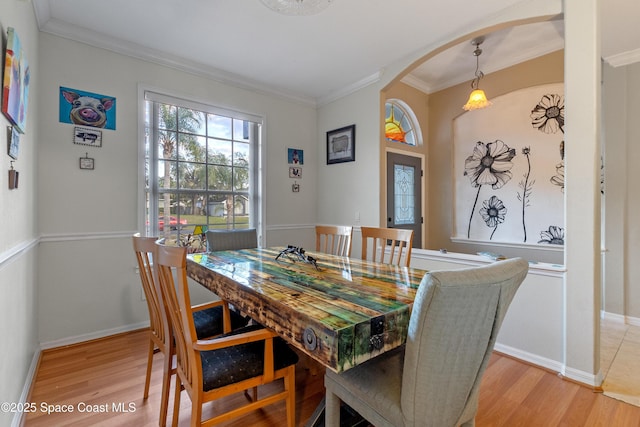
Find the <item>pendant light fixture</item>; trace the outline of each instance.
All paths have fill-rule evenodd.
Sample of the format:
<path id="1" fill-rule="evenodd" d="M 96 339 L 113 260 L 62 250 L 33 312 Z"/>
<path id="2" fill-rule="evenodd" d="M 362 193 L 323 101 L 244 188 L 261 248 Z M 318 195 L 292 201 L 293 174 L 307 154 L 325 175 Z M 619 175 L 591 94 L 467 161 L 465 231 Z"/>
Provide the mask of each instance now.
<path id="1" fill-rule="evenodd" d="M 482 71 L 479 70 L 479 57 L 483 51 L 479 47 L 483 42 L 485 38 L 481 36 L 473 39 L 471 42 L 475 47 L 473 54 L 476 58 L 476 66 L 475 77 L 471 83 L 472 91 L 467 102 L 462 108 L 467 111 L 484 108 L 489 106 L 492 104 L 487 98 L 483 90 L 479 89 L 479 82 L 484 75 Z"/>
<path id="2" fill-rule="evenodd" d="M 286 15 L 312 15 L 320 12 L 326 8 L 334 0 L 261 0 L 262 3 L 269 8 L 279 13 Z"/>

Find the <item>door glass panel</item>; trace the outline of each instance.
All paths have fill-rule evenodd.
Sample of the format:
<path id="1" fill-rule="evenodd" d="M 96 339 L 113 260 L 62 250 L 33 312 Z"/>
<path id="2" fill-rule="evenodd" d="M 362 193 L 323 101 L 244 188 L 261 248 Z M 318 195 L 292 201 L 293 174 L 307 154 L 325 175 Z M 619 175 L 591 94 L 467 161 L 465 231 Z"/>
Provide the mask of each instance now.
<path id="1" fill-rule="evenodd" d="M 394 167 L 395 194 L 394 193 L 395 201 L 394 222 L 396 225 L 407 224 L 411 224 L 415 223 L 414 194 L 415 172 L 415 168 L 410 166 L 395 164 Z"/>

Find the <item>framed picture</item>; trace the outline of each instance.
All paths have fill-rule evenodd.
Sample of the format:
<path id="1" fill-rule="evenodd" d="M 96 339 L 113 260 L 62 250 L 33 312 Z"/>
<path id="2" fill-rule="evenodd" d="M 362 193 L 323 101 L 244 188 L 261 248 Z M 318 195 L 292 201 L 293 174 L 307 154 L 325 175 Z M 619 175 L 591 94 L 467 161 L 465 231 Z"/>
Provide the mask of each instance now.
<path id="1" fill-rule="evenodd" d="M 12 124 L 16 127 L 18 132 L 24 133 L 27 111 L 27 105 L 29 89 L 30 71 L 28 63 L 22 48 L 20 40 L 14 28 L 9 27 L 7 30 L 7 41 L 2 98 L 2 112 Z"/>
<path id="2" fill-rule="evenodd" d="M 96 128 L 116 130 L 116 99 L 115 97 L 64 87 L 60 87 L 59 102 L 59 122 Z"/>
<path id="3" fill-rule="evenodd" d="M 18 156 L 19 146 L 19 134 L 17 130 L 12 126 L 7 126 L 8 144 L 8 154 L 12 159 L 17 160 Z"/>
<path id="4" fill-rule="evenodd" d="M 355 161 L 355 124 L 327 132 L 327 164 L 332 164 L 346 162 Z"/>
<path id="5" fill-rule="evenodd" d="M 79 165 L 80 169 L 94 170 L 94 164 L 95 163 L 93 158 L 89 158 L 88 155 L 79 159 Z"/>
<path id="6" fill-rule="evenodd" d="M 302 168 L 298 167 L 289 167 L 289 177 L 292 178 L 302 178 Z"/>
<path id="7" fill-rule="evenodd" d="M 301 165 L 305 164 L 304 163 L 304 159 L 303 150 L 299 149 L 292 148 L 288 148 L 288 164 Z"/>
<path id="8" fill-rule="evenodd" d="M 102 147 L 102 131 L 94 128 L 80 127 L 74 127 L 74 131 L 73 142 L 76 144 L 87 145 L 97 147 Z"/>

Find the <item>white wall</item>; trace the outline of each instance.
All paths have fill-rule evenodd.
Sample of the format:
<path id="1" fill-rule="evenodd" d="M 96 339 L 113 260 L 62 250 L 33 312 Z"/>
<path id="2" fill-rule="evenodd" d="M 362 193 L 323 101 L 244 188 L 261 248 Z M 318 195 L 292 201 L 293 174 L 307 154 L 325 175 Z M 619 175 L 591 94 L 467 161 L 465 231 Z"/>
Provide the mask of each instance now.
<path id="1" fill-rule="evenodd" d="M 635 319 L 636 324 L 640 321 L 640 280 L 640 266 L 637 261 L 640 255 L 640 196 L 637 190 L 637 184 L 640 180 L 640 171 L 636 163 L 640 162 L 640 125 L 637 119 L 640 115 L 640 106 L 635 102 L 634 95 L 640 93 L 640 62 L 627 67 L 627 88 L 626 92 L 629 96 L 626 103 L 627 114 L 626 139 L 626 163 L 625 167 L 627 172 L 625 189 L 626 211 L 626 228 L 624 228 L 624 262 L 624 314 Z M 611 168 L 617 168 L 617 163 L 612 163 Z"/>
<path id="2" fill-rule="evenodd" d="M 625 315 L 626 262 L 627 197 L 638 198 L 628 194 L 627 173 L 627 144 L 627 126 L 634 126 L 634 120 L 627 121 L 627 74 L 629 67 L 623 67 L 613 68 L 605 63 L 603 67 L 603 106 L 604 126 L 603 130 L 604 140 L 604 203 L 605 207 L 603 216 L 604 230 L 603 246 L 605 250 L 604 255 L 603 275 L 604 279 L 603 308 L 605 312 L 619 316 Z M 632 222 L 634 217 L 629 217 Z M 640 282 L 635 284 L 640 287 Z M 635 159 L 629 159 L 630 163 Z"/>
<path id="3" fill-rule="evenodd" d="M 504 320 L 497 340 L 495 349 L 512 356 L 557 372 L 564 371 L 563 328 L 564 307 L 566 302 L 564 287 L 565 267 L 549 264 L 537 263 L 529 265 L 529 271 L 514 298 Z M 417 249 L 412 252 L 411 267 L 433 271 L 438 270 L 454 270 L 490 264 L 494 262 L 482 256 L 447 252 L 443 254 L 438 251 Z"/>
<path id="4" fill-rule="evenodd" d="M 173 94 L 231 109 L 248 112 L 265 117 L 266 194 L 265 243 L 270 245 L 291 243 L 289 232 L 299 227 L 303 229 L 316 222 L 316 125 L 315 108 L 272 96 L 231 86 L 202 77 L 42 33 L 40 37 L 40 66 L 43 70 L 40 103 L 40 129 L 43 139 L 39 152 L 40 178 L 38 184 L 40 195 L 38 207 L 42 237 L 39 268 L 42 273 L 39 295 L 39 341 L 47 347 L 142 326 L 147 322 L 147 307 L 142 298 L 130 238 L 138 226 L 138 84 L 166 90 Z M 60 86 L 112 96 L 117 99 L 116 131 L 103 130 L 102 148 L 72 144 L 73 126 L 58 121 L 58 99 Z M 303 149 L 305 160 L 300 193 L 291 192 L 292 181 L 288 176 L 287 153 L 288 147 Z M 88 152 L 95 160 L 95 171 L 79 170 L 78 160 Z"/>
<path id="5" fill-rule="evenodd" d="M 0 337 L 0 402 L 20 402 L 26 399 L 25 379 L 32 375 L 35 366 L 31 364 L 38 351 L 36 295 L 37 291 L 37 228 L 35 203 L 37 195 L 37 181 L 38 175 L 36 153 L 40 140 L 37 126 L 39 121 L 37 110 L 40 77 L 38 59 L 38 34 L 31 3 L 17 0 L 3 0 L 0 4 L 0 31 L 2 35 L 2 48 L 6 46 L 7 27 L 13 27 L 18 35 L 30 68 L 30 88 L 25 133 L 21 135 L 18 159 L 13 164 L 20 174 L 18 189 L 8 190 L 8 172 L 11 158 L 7 154 L 7 127 L 9 123 L 5 116 L 0 114 L 1 169 L 0 174 L 0 222 L 2 226 L 2 236 L 0 240 Z M 0 425 L 9 425 L 14 414 L 1 411 L 0 416 Z M 4 49 L 1 49 L 2 59 L 0 63 L 4 65 Z"/>

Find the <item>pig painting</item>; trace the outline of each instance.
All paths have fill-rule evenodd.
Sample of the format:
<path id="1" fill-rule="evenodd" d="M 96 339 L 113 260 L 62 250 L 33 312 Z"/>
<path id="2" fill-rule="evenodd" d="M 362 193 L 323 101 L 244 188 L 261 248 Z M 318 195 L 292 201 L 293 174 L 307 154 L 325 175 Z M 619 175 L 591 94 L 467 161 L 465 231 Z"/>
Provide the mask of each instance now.
<path id="1" fill-rule="evenodd" d="M 60 90 L 60 121 L 77 125 L 115 130 L 115 98 L 61 87 Z"/>

